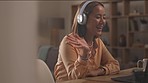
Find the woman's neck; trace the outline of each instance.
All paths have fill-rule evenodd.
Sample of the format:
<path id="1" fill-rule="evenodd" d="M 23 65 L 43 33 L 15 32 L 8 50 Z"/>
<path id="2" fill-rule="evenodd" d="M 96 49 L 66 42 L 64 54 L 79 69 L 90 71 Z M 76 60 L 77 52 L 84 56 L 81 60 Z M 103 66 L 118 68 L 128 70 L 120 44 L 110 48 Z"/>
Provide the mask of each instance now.
<path id="1" fill-rule="evenodd" d="M 85 35 L 85 37 L 84 38 L 88 45 L 91 46 L 93 43 L 93 36 L 89 35 Z"/>

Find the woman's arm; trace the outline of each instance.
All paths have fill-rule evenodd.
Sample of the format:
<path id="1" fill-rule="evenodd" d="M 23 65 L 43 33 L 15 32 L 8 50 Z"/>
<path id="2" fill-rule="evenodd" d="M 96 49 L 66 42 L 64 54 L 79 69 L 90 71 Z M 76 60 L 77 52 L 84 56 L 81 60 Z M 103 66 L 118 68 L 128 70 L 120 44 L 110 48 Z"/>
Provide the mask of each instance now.
<path id="1" fill-rule="evenodd" d="M 113 58 L 113 57 L 108 50 L 102 41 L 100 39 L 100 47 L 102 47 L 102 53 L 101 64 L 105 70 L 107 72 L 104 74 L 114 74 L 119 73 L 120 70 L 120 66 L 118 61 Z"/>
<path id="2" fill-rule="evenodd" d="M 78 56 L 77 49 L 71 45 L 65 42 L 67 41 L 65 39 L 61 44 L 59 50 L 61 57 L 63 61 L 65 67 L 68 74 L 68 79 L 75 79 L 82 78 L 86 77 L 87 72 L 88 74 L 88 69 L 86 65 L 87 65 L 87 59 L 86 61 L 84 60 L 79 59 Z"/>

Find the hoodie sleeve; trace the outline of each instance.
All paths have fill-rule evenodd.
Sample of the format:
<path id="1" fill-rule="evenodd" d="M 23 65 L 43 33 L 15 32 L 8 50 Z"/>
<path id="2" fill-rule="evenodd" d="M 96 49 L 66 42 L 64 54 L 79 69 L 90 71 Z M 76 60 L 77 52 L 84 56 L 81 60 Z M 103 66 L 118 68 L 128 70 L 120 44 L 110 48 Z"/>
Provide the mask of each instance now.
<path id="1" fill-rule="evenodd" d="M 102 52 L 101 57 L 101 64 L 106 71 L 106 74 L 115 74 L 119 73 L 120 69 L 120 67 L 119 62 L 115 59 L 114 58 L 110 53 L 100 38 L 99 42 L 100 40 L 99 45 Z"/>
<path id="2" fill-rule="evenodd" d="M 77 49 L 70 44 L 66 42 L 66 38 L 61 44 L 61 45 L 59 49 L 60 54 L 63 61 L 65 67 L 68 74 L 68 79 L 75 79 L 82 78 L 86 77 L 87 71 L 88 73 L 88 69 L 86 65 L 87 65 L 87 61 L 78 61 L 78 53 Z"/>

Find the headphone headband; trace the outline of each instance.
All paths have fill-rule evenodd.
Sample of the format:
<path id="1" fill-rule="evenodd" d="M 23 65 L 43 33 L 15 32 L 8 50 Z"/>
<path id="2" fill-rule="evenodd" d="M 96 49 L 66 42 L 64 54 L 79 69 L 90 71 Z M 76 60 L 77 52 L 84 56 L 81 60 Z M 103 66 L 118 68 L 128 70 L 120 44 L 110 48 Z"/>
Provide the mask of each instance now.
<path id="1" fill-rule="evenodd" d="M 93 1 L 86 1 L 83 5 L 80 10 L 79 15 L 82 15 L 86 6 Z"/>

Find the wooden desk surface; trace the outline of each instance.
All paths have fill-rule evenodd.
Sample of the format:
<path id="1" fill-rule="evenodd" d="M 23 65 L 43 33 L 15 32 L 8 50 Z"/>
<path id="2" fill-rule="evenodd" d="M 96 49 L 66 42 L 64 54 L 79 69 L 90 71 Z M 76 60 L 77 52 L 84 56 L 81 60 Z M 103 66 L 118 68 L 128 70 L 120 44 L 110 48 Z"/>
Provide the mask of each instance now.
<path id="1" fill-rule="evenodd" d="M 94 77 L 90 77 L 83 79 L 69 80 L 70 81 L 56 82 L 57 83 L 120 83 L 122 82 L 118 82 L 111 80 L 111 78 L 121 76 L 131 75 L 132 74 L 132 70 L 135 68 L 131 68 L 129 69 L 121 70 L 119 74 L 112 75 L 100 76 Z"/>

